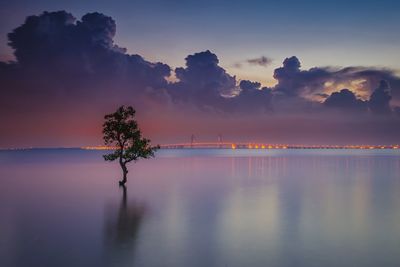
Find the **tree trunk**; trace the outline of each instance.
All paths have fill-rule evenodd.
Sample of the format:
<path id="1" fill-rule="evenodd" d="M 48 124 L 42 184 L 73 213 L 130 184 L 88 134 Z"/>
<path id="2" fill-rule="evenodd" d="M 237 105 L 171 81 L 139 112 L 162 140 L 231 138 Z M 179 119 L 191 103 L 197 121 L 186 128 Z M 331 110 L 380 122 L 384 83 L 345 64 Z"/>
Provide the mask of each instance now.
<path id="1" fill-rule="evenodd" d="M 121 181 L 119 181 L 119 185 L 121 186 L 125 186 L 126 182 L 127 182 L 127 178 L 128 170 L 126 166 L 126 163 L 120 162 L 121 167 L 123 172 L 123 177 Z"/>

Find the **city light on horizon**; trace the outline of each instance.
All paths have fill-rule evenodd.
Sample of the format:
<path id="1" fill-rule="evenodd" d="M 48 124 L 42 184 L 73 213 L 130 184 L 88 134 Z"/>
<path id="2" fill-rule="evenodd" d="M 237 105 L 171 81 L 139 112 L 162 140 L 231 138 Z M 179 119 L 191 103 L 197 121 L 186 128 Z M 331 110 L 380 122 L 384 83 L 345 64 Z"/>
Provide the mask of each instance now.
<path id="1" fill-rule="evenodd" d="M 271 144 L 248 142 L 198 142 L 200 143 L 193 142 L 195 143 L 187 143 L 165 144 L 160 145 L 160 149 L 189 149 L 204 148 L 227 149 L 233 149 L 231 150 L 240 149 L 261 150 L 282 149 L 367 149 L 399 149 L 399 145 L 304 145 L 306 144 L 300 145 L 276 144 Z M 91 150 L 110 150 L 117 149 L 112 147 L 106 146 L 85 146 L 80 149 Z"/>
<path id="2" fill-rule="evenodd" d="M 377 3 L 369 1 L 360 6 L 343 1 L 348 8 L 312 1 L 305 10 L 298 1 L 293 1 L 289 6 L 297 11 L 294 16 L 286 16 L 287 6 L 282 10 L 276 2 L 251 0 L 252 4 L 232 4 L 225 0 L 201 2 L 204 9 L 193 3 L 177 3 L 173 7 L 160 0 L 151 3 L 145 1 L 138 6 L 128 2 L 125 9 L 107 2 L 99 10 L 62 0 L 55 2 L 46 0 L 38 4 L 27 3 L 24 9 L 12 1 L 0 3 L 0 10 L 15 10 L 16 16 L 1 15 L 0 44 L 0 86 L 3 94 L 0 100 L 0 147 L 45 147 L 84 146 L 101 142 L 101 117 L 121 105 L 134 106 L 141 129 L 155 143 L 167 144 L 182 141 L 192 132 L 209 137 L 217 133 L 224 133 L 229 140 L 256 140 L 247 146 L 256 149 L 270 149 L 283 147 L 265 143 L 316 144 L 349 144 L 386 145 L 400 142 L 400 65 L 394 56 L 400 40 L 395 34 L 398 17 L 392 4 L 384 0 Z M 319 24 L 311 23 L 316 33 L 309 36 L 310 32 L 289 29 L 282 23 L 282 15 L 287 23 L 310 29 L 309 14 L 315 16 L 326 10 L 326 4 L 339 20 L 333 21 L 319 14 Z M 152 10 L 160 20 L 171 22 L 169 36 L 164 36 L 165 29 L 142 13 L 139 9 Z M 383 18 L 391 14 L 393 21 L 377 20 L 372 23 L 368 14 L 382 8 L 387 9 Z M 183 18 L 178 8 L 189 11 L 182 14 L 202 14 L 201 18 L 190 16 Z M 229 12 L 221 13 L 216 6 L 231 8 Z M 266 19 L 264 9 L 286 12 L 272 12 Z M 126 14 L 136 13 L 135 20 L 127 19 Z M 345 20 L 357 16 L 363 23 Z M 206 23 L 213 26 L 205 33 L 203 27 Z M 334 45 L 327 40 L 343 40 Z M 374 48 L 360 44 L 375 43 Z M 344 31 L 331 31 L 332 27 Z M 351 29 L 355 33 L 346 36 Z M 380 38 L 372 38 L 374 32 Z M 244 16 L 239 19 L 234 14 Z"/>
<path id="3" fill-rule="evenodd" d="M 0 267 L 108 267 L 112 266 L 169 267 L 255 267 L 259 266 L 278 267 L 400 267 L 400 0 L 284 0 L 144 0 L 122 1 L 42 0 L 0 0 Z"/>

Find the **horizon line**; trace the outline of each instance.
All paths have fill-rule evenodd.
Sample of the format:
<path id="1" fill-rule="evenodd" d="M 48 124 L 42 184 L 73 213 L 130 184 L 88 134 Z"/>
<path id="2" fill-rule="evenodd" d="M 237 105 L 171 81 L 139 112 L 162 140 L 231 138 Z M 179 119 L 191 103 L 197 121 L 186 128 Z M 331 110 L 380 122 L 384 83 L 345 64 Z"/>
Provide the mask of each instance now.
<path id="1" fill-rule="evenodd" d="M 400 144 L 384 145 L 372 145 L 368 144 L 360 145 L 320 145 L 298 144 L 274 144 L 255 142 L 194 142 L 192 143 L 181 143 L 165 144 L 159 145 L 161 149 L 233 149 L 250 149 L 254 150 L 283 149 L 400 149 Z M 65 146 L 49 147 L 44 146 L 42 147 L 22 147 L 0 148 L 0 151 L 27 150 L 47 150 L 68 149 L 91 150 L 115 150 L 116 147 L 100 145 L 96 145 L 94 146 L 71 146 L 63 147 Z"/>

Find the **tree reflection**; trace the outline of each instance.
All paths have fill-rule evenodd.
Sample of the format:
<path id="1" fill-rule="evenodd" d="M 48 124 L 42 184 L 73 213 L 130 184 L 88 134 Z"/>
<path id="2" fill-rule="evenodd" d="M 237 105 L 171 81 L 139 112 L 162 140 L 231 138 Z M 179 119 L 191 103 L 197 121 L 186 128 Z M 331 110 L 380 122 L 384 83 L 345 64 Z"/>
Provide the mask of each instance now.
<path id="1" fill-rule="evenodd" d="M 142 221 L 145 214 L 145 207 L 142 203 L 130 202 L 128 204 L 127 195 L 127 189 L 125 186 L 121 186 L 123 192 L 121 201 L 115 213 L 115 209 L 109 210 L 106 217 L 105 230 L 105 237 L 107 253 L 107 266 L 118 266 L 131 265 L 133 261 L 134 250 L 137 242 L 137 238 Z"/>

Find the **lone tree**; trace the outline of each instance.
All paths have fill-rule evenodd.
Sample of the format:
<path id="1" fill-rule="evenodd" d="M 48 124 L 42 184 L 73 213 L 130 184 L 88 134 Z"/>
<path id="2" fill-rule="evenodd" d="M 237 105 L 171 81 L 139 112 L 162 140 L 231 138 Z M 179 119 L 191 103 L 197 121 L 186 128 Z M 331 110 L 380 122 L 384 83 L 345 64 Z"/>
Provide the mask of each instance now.
<path id="1" fill-rule="evenodd" d="M 119 181 L 119 185 L 124 186 L 127 180 L 128 169 L 126 165 L 130 162 L 139 160 L 141 158 L 149 158 L 154 156 L 154 152 L 160 147 L 158 146 L 152 147 L 149 139 L 143 138 L 141 132 L 135 119 L 135 110 L 130 106 L 126 107 L 121 105 L 116 112 L 104 116 L 105 121 L 103 125 L 103 138 L 106 145 L 114 146 L 116 148 L 114 152 L 103 156 L 106 161 L 113 161 L 118 159 L 121 168 L 123 172 L 123 177 L 121 181 Z"/>

